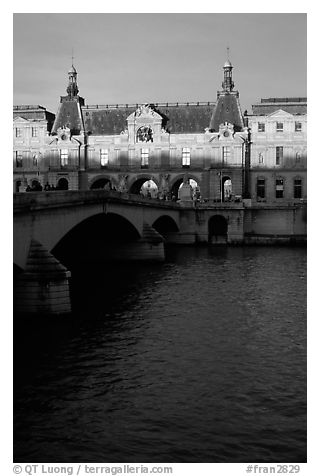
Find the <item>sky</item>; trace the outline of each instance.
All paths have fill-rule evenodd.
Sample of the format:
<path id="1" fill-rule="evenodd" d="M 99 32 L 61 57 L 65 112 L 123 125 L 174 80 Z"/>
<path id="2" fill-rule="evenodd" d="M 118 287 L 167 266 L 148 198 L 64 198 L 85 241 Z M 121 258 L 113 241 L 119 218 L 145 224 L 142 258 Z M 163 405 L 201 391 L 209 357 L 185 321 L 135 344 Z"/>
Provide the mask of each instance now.
<path id="1" fill-rule="evenodd" d="M 227 47 L 229 47 L 229 57 L 234 67 L 233 74 L 235 89 L 239 91 L 242 110 L 251 110 L 251 106 L 263 97 L 307 96 L 307 15 L 303 13 L 90 13 L 14 13 L 13 18 L 13 101 L 14 105 L 31 104 L 40 104 L 56 114 L 61 95 L 65 95 L 68 79 L 67 73 L 72 63 L 72 49 L 74 53 L 74 65 L 77 69 L 79 92 L 87 104 L 214 101 L 223 78 L 223 65 L 227 58 Z"/>

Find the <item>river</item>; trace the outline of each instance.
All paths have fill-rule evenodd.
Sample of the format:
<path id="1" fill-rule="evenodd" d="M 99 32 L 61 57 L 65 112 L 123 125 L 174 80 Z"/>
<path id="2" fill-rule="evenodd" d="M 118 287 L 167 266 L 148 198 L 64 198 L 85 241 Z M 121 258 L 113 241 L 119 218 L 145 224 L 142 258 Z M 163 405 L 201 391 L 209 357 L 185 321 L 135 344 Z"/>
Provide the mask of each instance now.
<path id="1" fill-rule="evenodd" d="M 73 316 L 54 318 L 47 316 L 14 319 L 14 462 L 231 462 L 306 462 L 306 249 L 283 247 L 182 247 L 169 249 L 165 263 L 157 264 L 105 266 L 101 269 L 79 269 L 73 271 L 72 286 Z"/>

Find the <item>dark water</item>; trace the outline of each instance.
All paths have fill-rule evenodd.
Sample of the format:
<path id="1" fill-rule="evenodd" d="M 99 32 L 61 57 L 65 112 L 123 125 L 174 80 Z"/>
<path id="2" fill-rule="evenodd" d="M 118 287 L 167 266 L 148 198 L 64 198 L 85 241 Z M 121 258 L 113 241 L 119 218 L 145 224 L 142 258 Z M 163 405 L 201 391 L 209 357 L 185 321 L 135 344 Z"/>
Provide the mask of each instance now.
<path id="1" fill-rule="evenodd" d="M 245 247 L 241 248 L 184 248 L 170 251 L 166 264 L 108 267 L 103 270 L 82 270 L 73 276 L 73 293 L 75 312 L 72 318 L 55 319 L 15 320 L 14 439 L 14 461 L 42 462 L 306 462 L 306 250 L 301 248 Z"/>

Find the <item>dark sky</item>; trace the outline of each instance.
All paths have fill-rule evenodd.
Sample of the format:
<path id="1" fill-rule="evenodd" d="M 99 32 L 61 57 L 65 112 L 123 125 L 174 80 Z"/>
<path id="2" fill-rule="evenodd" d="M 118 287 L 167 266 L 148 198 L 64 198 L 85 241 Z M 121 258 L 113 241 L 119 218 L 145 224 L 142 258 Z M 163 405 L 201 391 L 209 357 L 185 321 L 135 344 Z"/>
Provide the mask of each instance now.
<path id="1" fill-rule="evenodd" d="M 83 13 L 71 14 L 49 13 L 16 13 L 14 17 L 14 104 L 41 104 L 55 113 L 59 103 L 60 95 L 64 95 L 67 84 L 67 72 L 71 64 L 72 48 L 74 49 L 74 64 L 78 72 L 79 89 L 87 104 L 99 104 L 192 101 L 215 101 L 217 89 L 221 87 L 223 73 L 222 68 L 227 56 L 227 46 L 230 46 L 230 59 L 234 67 L 233 74 L 235 88 L 239 90 L 242 109 L 247 109 L 262 97 L 279 96 L 306 96 L 307 52 L 307 15 L 299 13 L 207 13 L 177 14 L 153 13 L 147 14 L 129 13 Z"/>

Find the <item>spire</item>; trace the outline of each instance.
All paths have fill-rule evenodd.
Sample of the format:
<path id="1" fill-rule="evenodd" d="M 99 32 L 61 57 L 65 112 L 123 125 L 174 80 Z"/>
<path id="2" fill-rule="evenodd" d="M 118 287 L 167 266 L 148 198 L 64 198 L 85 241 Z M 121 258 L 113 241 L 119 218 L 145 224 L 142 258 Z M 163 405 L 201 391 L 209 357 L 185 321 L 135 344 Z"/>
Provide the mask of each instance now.
<path id="1" fill-rule="evenodd" d="M 234 87 L 234 83 L 232 80 L 232 71 L 233 67 L 230 61 L 229 56 L 229 47 L 227 47 L 227 60 L 224 65 L 223 67 L 224 71 L 224 80 L 222 84 L 223 90 L 224 92 L 228 92 L 232 91 Z"/>
<path id="2" fill-rule="evenodd" d="M 68 96 L 71 98 L 77 96 L 79 91 L 77 84 L 77 72 L 73 64 L 74 57 L 73 54 L 73 48 L 72 50 L 72 65 L 68 73 L 68 75 L 69 83 L 67 89 Z"/>

